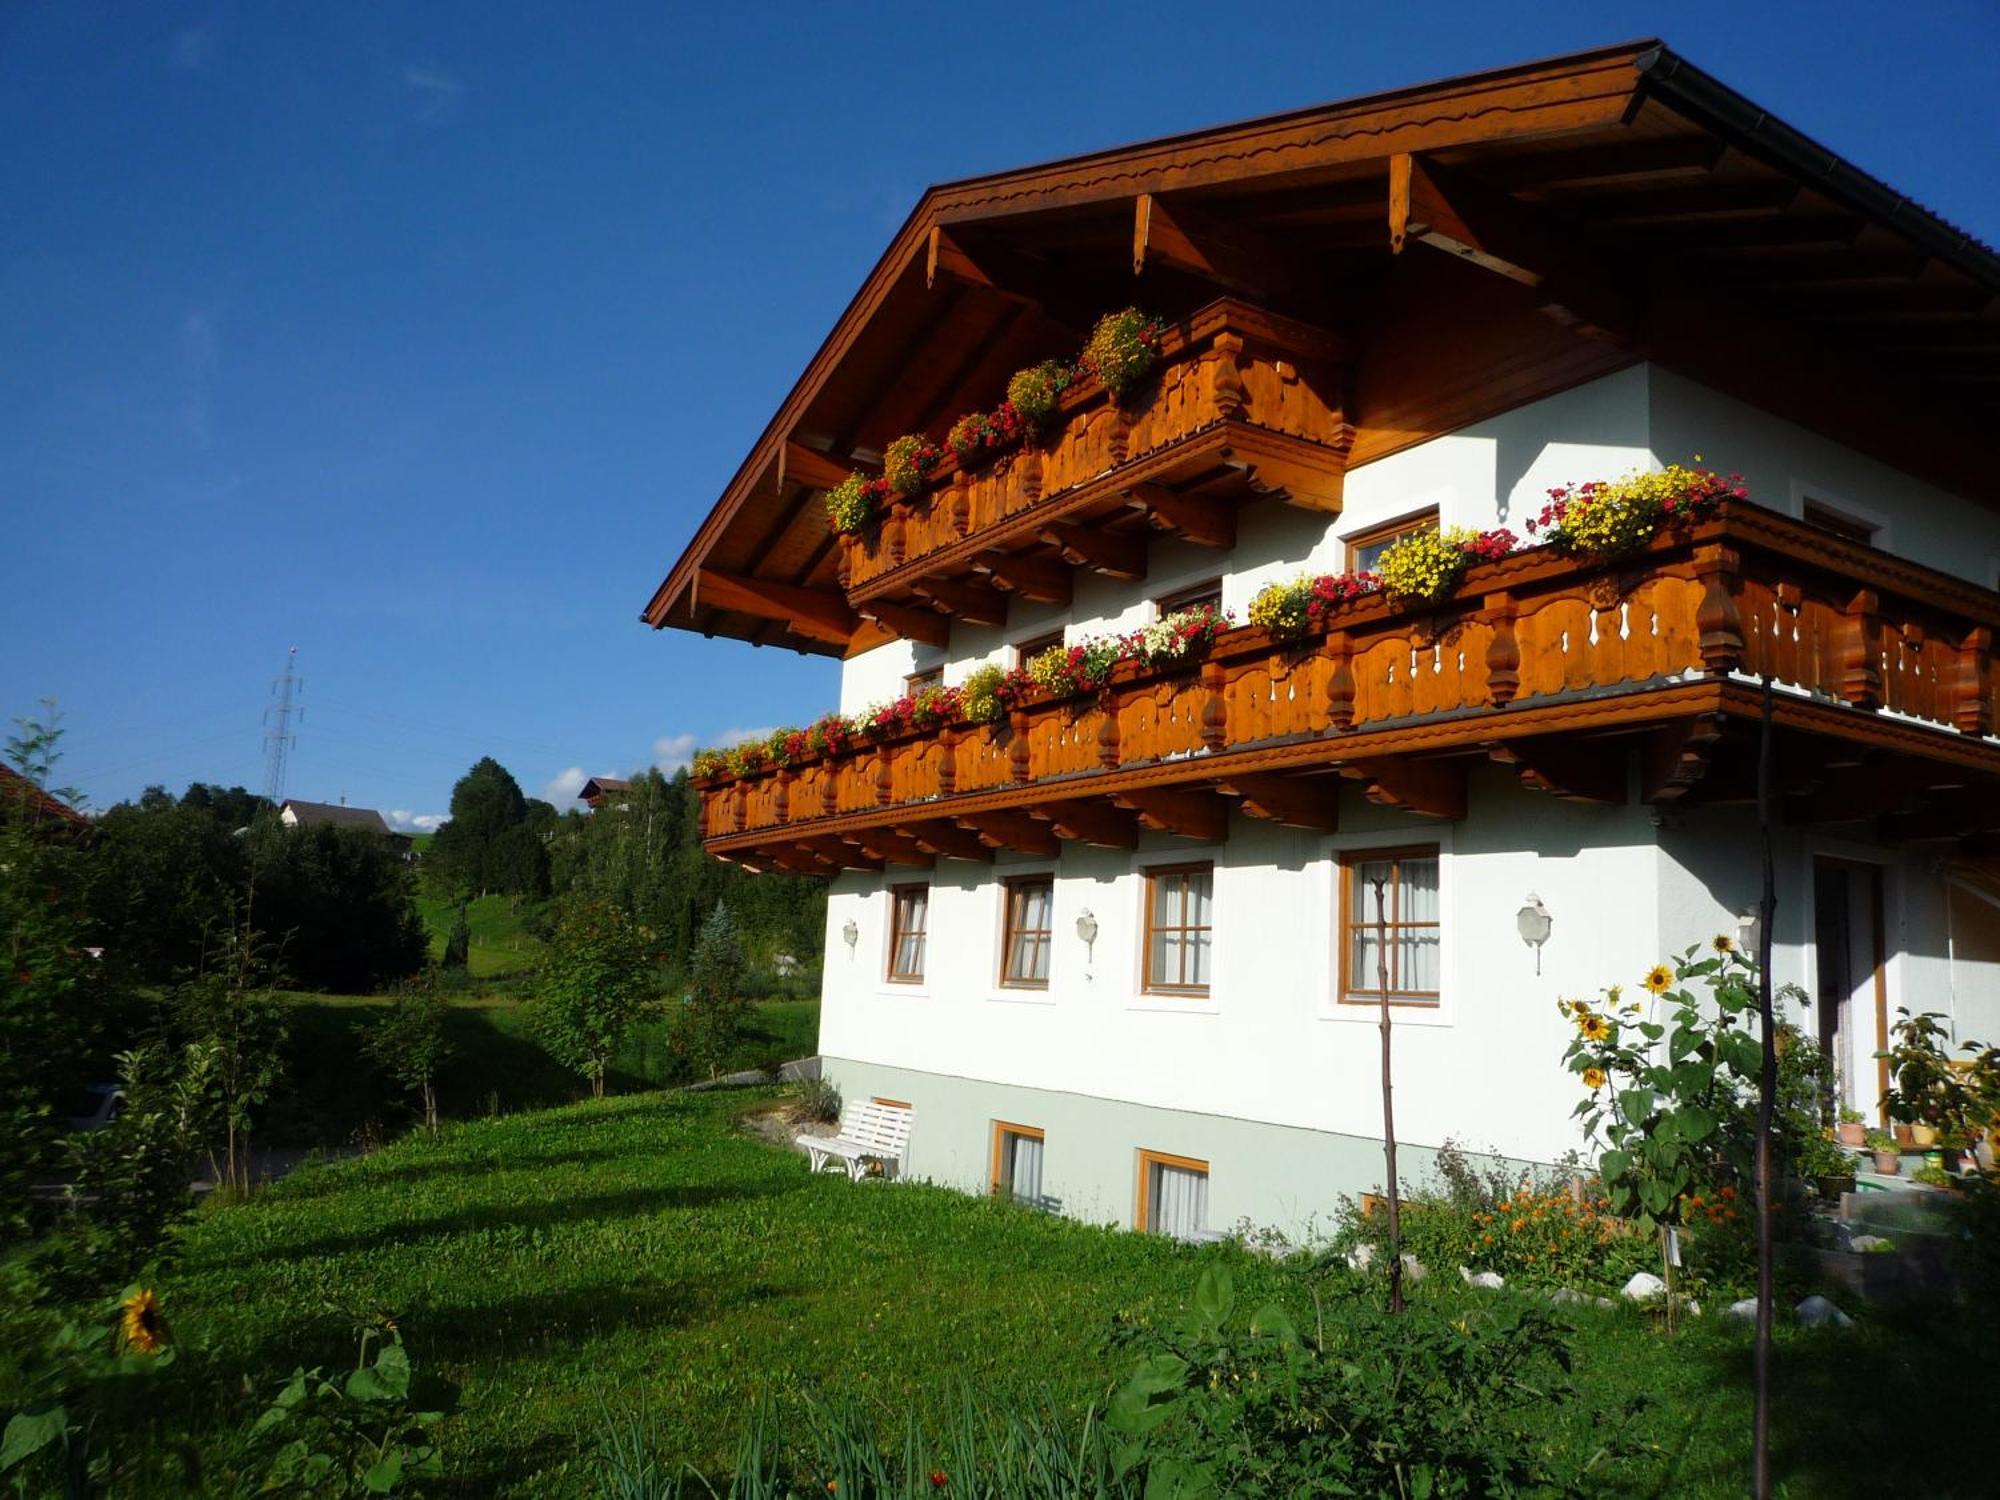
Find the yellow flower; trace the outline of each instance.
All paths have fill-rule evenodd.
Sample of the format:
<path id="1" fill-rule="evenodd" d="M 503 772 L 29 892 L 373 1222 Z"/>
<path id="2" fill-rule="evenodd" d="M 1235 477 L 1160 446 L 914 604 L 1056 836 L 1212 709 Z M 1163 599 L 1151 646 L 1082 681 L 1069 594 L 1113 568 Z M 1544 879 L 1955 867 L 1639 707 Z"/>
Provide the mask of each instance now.
<path id="1" fill-rule="evenodd" d="M 150 1289 L 139 1289 L 124 1299 L 120 1304 L 122 1312 L 121 1330 L 125 1343 L 142 1354 L 154 1354 L 167 1342 L 167 1332 L 156 1294 Z"/>
<path id="2" fill-rule="evenodd" d="M 1724 934 L 1718 934 L 1713 940 L 1713 946 L 1716 952 L 1726 955 L 1735 952 L 1737 946 L 1735 940 Z"/>
<path id="3" fill-rule="evenodd" d="M 1594 1092 L 1603 1088 L 1608 1077 L 1603 1070 L 1592 1066 L 1584 1071 L 1582 1077 L 1587 1086 Z"/>
<path id="4" fill-rule="evenodd" d="M 1663 964 L 1655 964 L 1645 975 L 1643 985 L 1647 990 L 1656 995 L 1662 994 L 1672 987 L 1675 978 L 1669 968 Z"/>
<path id="5" fill-rule="evenodd" d="M 1587 1039 L 1594 1042 L 1601 1041 L 1608 1037 L 1611 1027 L 1608 1018 L 1595 1014 L 1586 1014 L 1577 1023 L 1581 1034 Z"/>

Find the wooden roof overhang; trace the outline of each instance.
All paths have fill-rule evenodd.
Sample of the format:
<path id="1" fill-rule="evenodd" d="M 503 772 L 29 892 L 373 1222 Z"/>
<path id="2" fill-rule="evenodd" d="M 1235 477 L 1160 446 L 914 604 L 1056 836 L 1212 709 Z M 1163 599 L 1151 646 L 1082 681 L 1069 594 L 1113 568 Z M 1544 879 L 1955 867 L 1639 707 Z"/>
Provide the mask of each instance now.
<path id="1" fill-rule="evenodd" d="M 1654 359 L 1986 504 L 2000 506 L 1979 442 L 2000 378 L 2000 257 L 1776 120 L 1656 42 L 1641 42 L 1367 97 L 938 186 L 923 196 L 641 615 L 645 621 L 834 655 L 865 649 L 899 632 L 889 612 L 857 613 L 817 498 L 905 431 L 939 436 L 962 411 L 990 409 L 1013 368 L 1074 351 L 1097 314 L 1134 301 L 1177 321 L 1225 296 L 1320 330 L 1342 343 L 1352 392 L 1349 467 L 1641 359 Z M 998 548 L 1031 569 L 1079 562 L 1032 531 Z M 957 556 L 938 575 L 946 590 L 978 581 Z M 1089 519 L 1127 530 L 1141 524 L 1110 505 Z M 877 583 L 874 596 L 894 605 L 910 598 Z"/>

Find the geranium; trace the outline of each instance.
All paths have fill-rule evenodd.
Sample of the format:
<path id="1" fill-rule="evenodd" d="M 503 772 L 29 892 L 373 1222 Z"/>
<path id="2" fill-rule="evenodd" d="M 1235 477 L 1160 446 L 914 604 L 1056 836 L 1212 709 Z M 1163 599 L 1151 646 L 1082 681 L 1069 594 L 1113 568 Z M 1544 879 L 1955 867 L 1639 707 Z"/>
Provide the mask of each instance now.
<path id="1" fill-rule="evenodd" d="M 1021 440 L 1027 428 L 1027 422 L 1011 402 L 1003 402 L 992 411 L 967 413 L 954 423 L 947 436 L 947 447 L 961 463 L 1014 446 Z"/>
<path id="2" fill-rule="evenodd" d="M 877 739 L 896 734 L 908 726 L 914 706 L 911 697 L 903 696 L 865 709 L 856 719 L 856 726 L 859 731 Z"/>
<path id="3" fill-rule="evenodd" d="M 959 717 L 962 710 L 962 694 L 959 688 L 932 684 L 922 689 L 910 699 L 910 709 L 907 719 L 911 727 L 918 729 L 931 729 L 952 721 Z"/>
<path id="4" fill-rule="evenodd" d="M 846 535 L 859 534 L 878 518 L 882 509 L 895 494 L 885 479 L 867 477 L 857 472 L 850 475 L 825 495 L 823 502 L 830 525 L 835 532 Z"/>
<path id="5" fill-rule="evenodd" d="M 807 732 L 811 748 L 817 753 L 841 754 L 852 745 L 854 727 L 849 719 L 837 712 L 827 714 L 813 724 Z"/>
<path id="6" fill-rule="evenodd" d="M 1592 481 L 1553 488 L 1540 515 L 1526 522 L 1528 532 L 1572 555 L 1606 556 L 1638 547 L 1669 526 L 1692 524 L 1713 514 L 1725 501 L 1749 499 L 1740 475 L 1720 476 L 1712 471 L 1673 464 L 1660 471 L 1635 473 L 1613 481 Z"/>
<path id="7" fill-rule="evenodd" d="M 1121 654 L 1121 641 L 1111 637 L 1099 637 L 1074 644 L 1053 646 L 1037 655 L 1026 664 L 1026 673 L 1036 685 L 1056 696 L 1098 691 L 1105 685 Z"/>
<path id="8" fill-rule="evenodd" d="M 1093 376 L 1115 397 L 1121 397 L 1147 375 L 1155 363 L 1168 325 L 1162 320 L 1144 313 L 1134 306 L 1104 315 L 1096 324 L 1077 364 L 1080 371 Z"/>
<path id="9" fill-rule="evenodd" d="M 1218 630 L 1231 622 L 1230 615 L 1211 605 L 1203 605 L 1165 616 L 1128 635 L 1122 643 L 1122 655 L 1126 659 L 1152 666 L 1188 660 L 1203 654 L 1211 645 Z"/>
<path id="10" fill-rule="evenodd" d="M 1398 601 L 1409 603 L 1434 603 L 1452 594 L 1473 561 L 1496 561 L 1515 549 L 1519 539 L 1507 528 L 1477 532 L 1465 527 L 1427 527 L 1399 539 L 1386 548 L 1378 561 L 1377 575 L 1381 588 Z"/>
<path id="11" fill-rule="evenodd" d="M 1249 621 L 1281 637 L 1296 636 L 1324 624 L 1331 613 L 1342 605 L 1379 591 L 1379 582 L 1372 572 L 1362 571 L 1339 574 L 1305 575 L 1268 585 L 1254 597 L 1249 609 Z"/>
<path id="12" fill-rule="evenodd" d="M 922 494 L 927 489 L 931 472 L 944 457 L 944 449 L 924 436 L 913 434 L 898 438 L 890 444 L 884 454 L 884 480 L 892 492 L 899 497 L 908 498 Z"/>

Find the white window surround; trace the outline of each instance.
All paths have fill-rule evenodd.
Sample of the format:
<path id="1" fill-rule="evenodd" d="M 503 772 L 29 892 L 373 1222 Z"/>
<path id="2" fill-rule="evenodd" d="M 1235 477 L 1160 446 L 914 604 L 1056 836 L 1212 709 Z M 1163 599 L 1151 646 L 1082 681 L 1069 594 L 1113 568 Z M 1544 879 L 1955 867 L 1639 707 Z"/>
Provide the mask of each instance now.
<path id="1" fill-rule="evenodd" d="M 1340 929 L 1341 882 L 1346 875 L 1341 856 L 1353 851 L 1384 847 L 1435 843 L 1438 850 L 1439 957 L 1440 991 L 1437 1005 L 1391 1004 L 1391 1015 L 1394 1026 L 1450 1027 L 1456 1025 L 1455 942 L 1456 929 L 1453 824 L 1397 825 L 1329 836 L 1320 846 L 1317 905 L 1326 927 L 1326 941 L 1320 945 L 1317 1016 L 1318 1020 L 1380 1026 L 1380 1006 L 1373 1003 L 1342 1003 L 1338 993 L 1340 978 L 1340 947 L 1346 938 Z"/>
<path id="2" fill-rule="evenodd" d="M 1789 484 L 1789 514 L 1796 519 L 1803 519 L 1806 503 L 1811 502 L 1833 512 L 1874 528 L 1873 546 L 1885 551 L 1893 550 L 1894 532 L 1889 514 L 1877 508 L 1859 503 L 1839 488 L 1792 475 Z"/>

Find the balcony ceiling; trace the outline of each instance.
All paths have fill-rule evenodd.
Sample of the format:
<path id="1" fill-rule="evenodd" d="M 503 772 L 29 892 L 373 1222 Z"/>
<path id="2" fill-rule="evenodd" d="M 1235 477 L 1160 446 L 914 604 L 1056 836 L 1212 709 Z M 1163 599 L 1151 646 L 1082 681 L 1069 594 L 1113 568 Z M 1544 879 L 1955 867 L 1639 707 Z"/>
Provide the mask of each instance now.
<path id="1" fill-rule="evenodd" d="M 1009 372 L 1041 358 L 1073 354 L 1097 314 L 1133 301 L 1176 320 L 1226 294 L 1335 332 L 1355 349 L 1358 464 L 1543 393 L 1493 374 L 1445 391 L 1412 310 L 1439 301 L 1536 315 L 1549 366 L 1568 382 L 1649 358 L 1744 396 L 1984 503 L 2000 506 L 1980 459 L 1980 436 L 2000 384 L 2000 256 L 1773 119 L 1655 42 L 1645 42 L 1363 98 L 935 187 L 924 195 L 641 615 L 648 622 L 833 654 L 874 643 L 797 634 L 781 619 L 701 596 L 700 569 L 839 601 L 838 549 L 816 500 L 834 474 L 873 462 L 904 431 L 940 436 L 961 412 L 992 407 Z M 1495 372 L 1521 340 L 1496 322 L 1490 341 Z M 1392 202 L 1406 203 L 1407 241 L 1392 246 Z"/>

